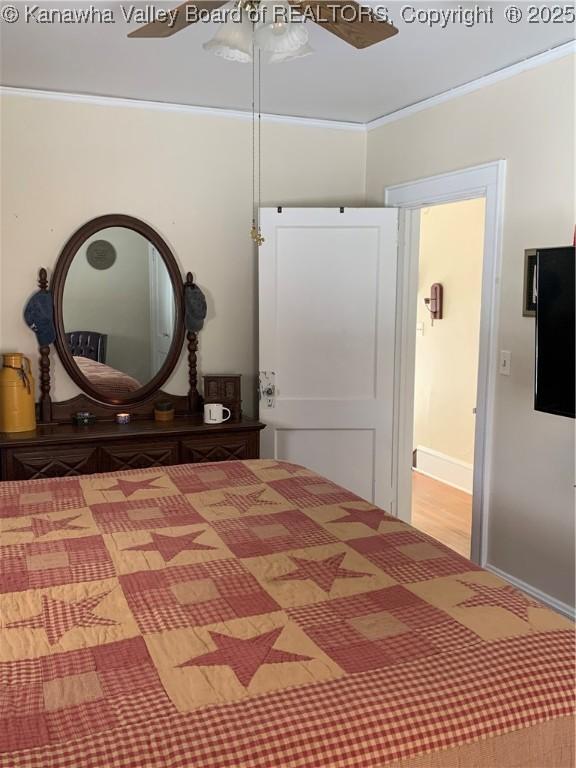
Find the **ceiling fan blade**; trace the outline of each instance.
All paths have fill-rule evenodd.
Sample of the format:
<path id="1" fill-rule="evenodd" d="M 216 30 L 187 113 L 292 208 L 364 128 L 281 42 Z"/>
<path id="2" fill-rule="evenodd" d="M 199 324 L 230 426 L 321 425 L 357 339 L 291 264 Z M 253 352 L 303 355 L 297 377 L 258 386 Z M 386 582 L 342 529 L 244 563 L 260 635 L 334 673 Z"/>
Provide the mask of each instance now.
<path id="1" fill-rule="evenodd" d="M 187 14 L 187 8 L 194 8 L 200 11 L 208 11 L 213 10 L 225 4 L 227 0 L 196 0 L 196 2 L 184 2 L 175 9 L 176 15 L 173 25 L 167 20 L 152 22 L 129 33 L 128 37 L 133 38 L 162 38 L 171 36 L 195 22 L 195 19 L 191 19 Z"/>
<path id="2" fill-rule="evenodd" d="M 398 30 L 390 22 L 379 20 L 377 16 L 370 8 L 360 5 L 352 0 L 289 0 L 290 4 L 303 13 L 306 19 L 311 18 L 318 24 L 357 49 L 363 49 L 397 34 Z M 355 13 L 354 5 L 358 9 Z"/>

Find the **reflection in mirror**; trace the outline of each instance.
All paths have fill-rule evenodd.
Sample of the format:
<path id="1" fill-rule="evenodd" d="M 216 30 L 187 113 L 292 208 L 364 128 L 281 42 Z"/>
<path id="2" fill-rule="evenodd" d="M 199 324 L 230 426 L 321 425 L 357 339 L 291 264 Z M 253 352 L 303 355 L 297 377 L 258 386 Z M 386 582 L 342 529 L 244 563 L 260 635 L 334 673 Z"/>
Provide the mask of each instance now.
<path id="1" fill-rule="evenodd" d="M 141 234 L 125 227 L 110 227 L 101 230 L 84 242 L 73 258 L 64 285 L 62 308 L 66 342 L 80 371 L 93 387 L 106 396 L 125 396 L 137 391 L 157 374 L 168 355 L 174 334 L 175 307 L 173 287 L 164 261 L 152 244 Z"/>

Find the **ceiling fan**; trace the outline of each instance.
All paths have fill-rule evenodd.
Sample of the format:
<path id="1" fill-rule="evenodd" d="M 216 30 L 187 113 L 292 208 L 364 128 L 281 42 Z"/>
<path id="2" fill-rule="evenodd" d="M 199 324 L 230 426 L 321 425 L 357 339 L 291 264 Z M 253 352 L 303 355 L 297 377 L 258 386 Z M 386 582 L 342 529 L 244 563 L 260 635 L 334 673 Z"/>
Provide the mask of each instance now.
<path id="1" fill-rule="evenodd" d="M 128 36 L 135 38 L 162 38 L 169 37 L 199 20 L 202 15 L 226 5 L 246 10 L 256 10 L 270 4 L 277 5 L 281 4 L 296 11 L 304 21 L 311 20 L 357 49 L 362 49 L 387 39 L 399 32 L 388 20 L 384 19 L 369 8 L 351 0 L 237 0 L 229 4 L 226 0 L 195 0 L 195 2 L 185 2 L 172 11 L 169 19 L 156 20 L 131 32 Z M 273 46 L 269 47 L 265 43 L 257 42 L 265 49 L 275 51 L 276 61 L 297 57 L 292 55 L 284 55 Z M 312 50 L 307 44 L 307 32 L 305 44 L 300 46 L 298 55 L 305 55 Z M 272 29 L 277 25 L 268 23 L 264 25 L 272 38 L 277 30 Z M 250 61 L 251 57 L 247 53 L 247 58 L 236 58 L 237 61 Z M 291 27 L 302 27 L 298 24 Z"/>
<path id="2" fill-rule="evenodd" d="M 214 38 L 203 45 L 204 49 L 231 61 L 252 64 L 252 226 L 249 234 L 258 247 L 264 242 L 259 222 L 262 159 L 260 149 L 260 133 L 261 101 L 260 92 L 261 52 L 265 54 L 270 62 L 276 63 L 306 56 L 313 52 L 308 42 L 308 33 L 303 22 L 311 20 L 357 49 L 363 49 L 394 36 L 398 31 L 390 21 L 354 0 L 196 0 L 185 2 L 159 18 L 131 32 L 128 36 L 132 38 L 166 38 L 201 20 L 215 20 L 211 14 L 219 9 L 228 12 Z M 283 14 L 276 14 L 279 7 Z"/>

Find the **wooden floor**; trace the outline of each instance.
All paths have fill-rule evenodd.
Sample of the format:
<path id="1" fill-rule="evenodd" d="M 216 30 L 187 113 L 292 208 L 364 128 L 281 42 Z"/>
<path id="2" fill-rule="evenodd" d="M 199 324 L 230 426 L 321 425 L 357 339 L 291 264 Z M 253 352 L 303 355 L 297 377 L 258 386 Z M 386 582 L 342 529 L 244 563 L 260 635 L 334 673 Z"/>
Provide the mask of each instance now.
<path id="1" fill-rule="evenodd" d="M 412 526 L 428 534 L 465 557 L 470 557 L 471 516 L 472 510 L 472 495 L 414 471 L 413 473 Z"/>

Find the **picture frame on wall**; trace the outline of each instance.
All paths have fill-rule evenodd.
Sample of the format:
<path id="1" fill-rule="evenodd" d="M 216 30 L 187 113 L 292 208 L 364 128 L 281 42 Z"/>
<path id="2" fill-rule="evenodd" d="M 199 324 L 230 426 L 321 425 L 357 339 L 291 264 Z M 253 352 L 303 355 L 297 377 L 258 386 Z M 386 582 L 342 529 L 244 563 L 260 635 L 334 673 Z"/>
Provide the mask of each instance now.
<path id="1" fill-rule="evenodd" d="M 536 307 L 535 276 L 537 256 L 537 249 L 525 249 L 524 270 L 523 299 L 523 316 L 528 317 L 534 317 L 536 313 Z"/>

